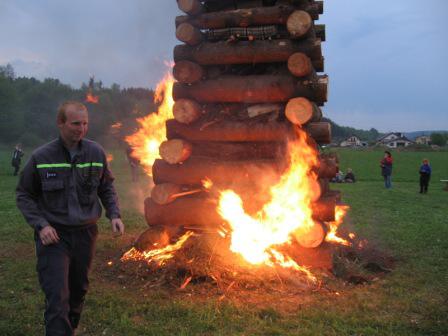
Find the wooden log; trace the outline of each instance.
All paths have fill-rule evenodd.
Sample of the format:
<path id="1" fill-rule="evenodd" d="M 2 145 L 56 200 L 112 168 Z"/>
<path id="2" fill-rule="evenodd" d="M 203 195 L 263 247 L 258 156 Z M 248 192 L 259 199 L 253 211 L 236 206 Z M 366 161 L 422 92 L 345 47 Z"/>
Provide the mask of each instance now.
<path id="1" fill-rule="evenodd" d="M 162 248 L 166 246 L 170 243 L 170 237 L 173 236 L 176 230 L 169 228 L 161 226 L 152 226 L 143 232 L 136 240 L 133 245 L 138 251 L 142 252 L 150 250 Z"/>
<path id="2" fill-rule="evenodd" d="M 151 198 L 147 198 L 144 203 L 145 211 L 145 217 L 146 221 L 149 226 L 164 226 L 174 228 L 172 227 L 187 226 L 195 226 L 211 228 L 218 228 L 223 221 L 218 213 L 216 209 L 217 205 L 216 201 L 209 198 L 197 197 L 193 197 L 178 199 L 171 203 L 164 205 L 156 204 Z"/>
<path id="3" fill-rule="evenodd" d="M 299 38 L 303 36 L 308 33 L 312 26 L 313 22 L 311 16 L 305 11 L 298 10 L 293 12 L 288 18 L 286 24 L 287 29 L 291 36 L 291 38 Z"/>
<path id="4" fill-rule="evenodd" d="M 202 32 L 199 29 L 188 23 L 182 23 L 177 27 L 176 31 L 176 35 L 177 39 L 187 44 L 192 46 L 200 44 L 202 42 L 203 38 Z"/>
<path id="5" fill-rule="evenodd" d="M 327 122 L 313 122 L 306 124 L 303 129 L 319 144 L 330 144 L 331 142 L 331 124 Z"/>
<path id="6" fill-rule="evenodd" d="M 200 142 L 192 142 L 192 148 L 193 148 L 191 157 L 204 157 L 213 158 L 221 160 L 228 160 L 233 161 L 246 160 L 249 158 L 256 160 L 265 160 L 274 159 L 276 160 L 285 157 L 286 153 L 286 148 L 285 143 L 279 142 Z"/>
<path id="7" fill-rule="evenodd" d="M 172 139 L 174 140 L 169 140 L 162 142 L 159 148 L 159 153 L 164 161 L 170 164 L 175 164 L 183 162 L 188 159 L 191 155 L 192 151 L 192 145 L 188 142 L 184 140 L 180 139 Z"/>
<path id="8" fill-rule="evenodd" d="M 327 222 L 335 220 L 335 209 L 337 201 L 337 195 L 325 194 L 320 197 L 320 199 L 312 204 L 313 218 L 320 221 Z"/>
<path id="9" fill-rule="evenodd" d="M 202 65 L 239 64 L 248 64 L 267 63 L 286 62 L 291 55 L 297 52 L 301 52 L 307 55 L 313 61 L 322 59 L 321 41 L 318 39 L 301 41 L 300 43 L 292 40 L 285 39 L 283 40 L 258 40 L 249 42 L 243 41 L 231 44 L 223 41 L 212 43 L 208 42 L 204 42 L 197 46 L 179 45 L 175 46 L 174 51 L 174 61 L 177 62 L 181 60 L 190 60 Z"/>
<path id="10" fill-rule="evenodd" d="M 294 97 L 304 97 L 314 101 L 321 105 L 327 101 L 328 77 L 324 75 L 311 80 L 305 79 L 296 79 L 292 76 L 278 75 L 229 76 L 209 80 L 205 80 L 191 85 L 187 85 L 180 83 L 175 83 L 173 87 L 173 98 L 175 101 L 179 99 L 186 98 L 193 99 L 202 103 L 218 102 L 227 103 L 270 103 L 285 102 Z"/>
<path id="11" fill-rule="evenodd" d="M 200 193 L 204 191 L 202 188 L 198 188 L 194 189 L 188 188 L 183 187 L 180 185 L 169 183 L 161 183 L 163 184 L 158 184 L 154 186 L 151 192 L 151 197 L 154 202 L 161 205 L 168 204 L 181 197 L 185 197 L 186 196 Z"/>
<path id="12" fill-rule="evenodd" d="M 305 229 L 299 229 L 293 232 L 292 234 L 296 240 L 302 247 L 307 248 L 315 248 L 321 245 L 325 241 L 326 232 L 323 225 L 318 221 L 314 221 L 314 225 Z"/>
<path id="13" fill-rule="evenodd" d="M 339 164 L 334 159 L 327 157 L 322 157 L 324 158 L 320 158 L 319 166 L 318 167 L 316 173 L 317 171 L 318 176 L 332 179 L 331 178 L 335 177 L 339 170 Z"/>
<path id="14" fill-rule="evenodd" d="M 177 3 L 180 10 L 186 13 L 191 15 L 195 15 L 200 14 L 203 10 L 204 9 L 200 1 L 198 0 L 177 0 Z"/>
<path id="15" fill-rule="evenodd" d="M 152 168 L 153 178 L 155 184 L 165 183 L 169 183 L 191 185 L 199 185 L 207 178 L 217 185 L 230 185 L 234 183 L 246 183 L 249 181 L 257 181 L 264 174 L 270 172 L 278 173 L 282 166 L 274 161 L 263 160 L 241 161 L 224 161 L 208 158 L 191 158 L 180 165 L 171 165 L 160 159 L 156 159 Z"/>
<path id="16" fill-rule="evenodd" d="M 333 258 L 335 251 L 335 245 L 327 242 L 323 242 L 318 248 L 305 248 L 301 246 L 297 243 L 291 245 L 287 247 L 287 251 L 288 255 L 292 257 L 299 265 L 308 267 L 314 269 L 319 269 L 332 270 L 333 266 Z"/>
<path id="17" fill-rule="evenodd" d="M 196 82 L 200 80 L 205 76 L 205 72 L 203 68 L 199 64 L 189 61 L 180 61 L 175 64 L 173 68 L 173 77 L 177 80 L 182 83 L 192 83 Z"/>
<path id="18" fill-rule="evenodd" d="M 188 99 L 179 99 L 174 103 L 173 108 L 173 114 L 175 119 L 179 122 L 185 124 L 189 124 L 197 120 L 201 116 L 202 112 L 201 106 L 194 100 Z"/>
<path id="19" fill-rule="evenodd" d="M 303 125 L 312 122 L 320 121 L 322 117 L 322 113 L 319 107 L 315 104 L 307 99 L 302 97 L 290 99 L 287 104 L 285 110 L 285 114 L 288 120 L 292 123 L 296 125 Z"/>
<path id="20" fill-rule="evenodd" d="M 285 162 L 270 160 L 225 161 L 214 158 L 192 157 L 182 164 L 174 165 L 169 164 L 162 160 L 155 160 L 152 170 L 154 183 L 158 184 L 163 183 L 169 183 L 191 185 L 201 185 L 206 178 L 210 179 L 213 183 L 221 186 L 242 183 L 248 183 L 251 181 L 258 181 L 260 177 L 266 174 L 277 175 L 281 174 L 285 168 Z M 331 178 L 335 170 L 335 166 L 334 162 L 330 162 L 322 161 L 316 171 L 319 177 Z"/>
<path id="21" fill-rule="evenodd" d="M 326 29 L 324 24 L 316 24 L 315 27 L 315 31 L 316 37 L 320 39 L 322 41 L 326 41 Z"/>
<path id="22" fill-rule="evenodd" d="M 218 198 L 214 198 L 197 194 L 195 195 L 191 194 L 190 196 L 180 197 L 167 197 L 157 201 L 153 198 L 148 198 L 145 202 L 145 214 L 148 225 L 164 226 L 171 227 L 188 225 L 197 226 L 206 226 L 210 228 L 218 228 L 224 222 L 223 218 L 219 215 L 217 210 L 218 204 Z M 302 242 L 311 240 L 315 242 L 315 238 L 311 239 L 316 233 L 311 233 L 307 238 L 308 230 L 300 230 L 297 234 Z M 256 207 L 250 206 L 254 213 L 264 205 L 258 203 Z M 315 247 L 308 244 L 300 244 L 305 247 Z M 325 231 L 323 231 L 324 235 L 320 238 L 325 239 Z M 321 220 L 316 219 L 316 222 L 320 223 Z"/>
<path id="23" fill-rule="evenodd" d="M 302 77 L 310 75 L 313 71 L 313 66 L 311 61 L 308 56 L 307 56 L 303 53 L 294 53 L 288 58 L 287 65 L 289 70 L 293 75 L 298 77 Z"/>
<path id="24" fill-rule="evenodd" d="M 191 141 L 215 141 L 219 142 L 223 141 L 240 142 L 261 142 L 268 141 L 277 142 L 284 141 L 289 137 L 294 137 L 293 129 L 289 124 L 276 122 L 263 123 L 257 122 L 244 122 L 222 121 L 211 123 L 198 122 L 187 126 L 172 119 L 166 121 L 167 138 L 170 139 L 180 138 Z"/>

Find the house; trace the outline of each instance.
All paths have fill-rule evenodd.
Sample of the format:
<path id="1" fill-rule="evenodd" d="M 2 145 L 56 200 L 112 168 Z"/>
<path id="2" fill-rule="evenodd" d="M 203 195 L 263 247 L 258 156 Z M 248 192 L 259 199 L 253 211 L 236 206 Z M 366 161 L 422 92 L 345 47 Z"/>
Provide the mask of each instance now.
<path id="1" fill-rule="evenodd" d="M 391 133 L 389 133 L 381 137 L 377 140 L 377 145 L 382 145 L 390 148 L 407 147 L 410 145 L 414 144 L 414 142 L 405 137 L 403 133 L 395 132 Z"/>
<path id="2" fill-rule="evenodd" d="M 431 137 L 426 135 L 423 135 L 415 138 L 415 143 L 417 144 L 426 145 L 430 145 L 431 143 Z"/>
<path id="3" fill-rule="evenodd" d="M 343 147 L 357 147 L 362 146 L 362 143 L 360 139 L 356 136 L 353 135 L 348 138 L 340 143 L 340 146 Z"/>

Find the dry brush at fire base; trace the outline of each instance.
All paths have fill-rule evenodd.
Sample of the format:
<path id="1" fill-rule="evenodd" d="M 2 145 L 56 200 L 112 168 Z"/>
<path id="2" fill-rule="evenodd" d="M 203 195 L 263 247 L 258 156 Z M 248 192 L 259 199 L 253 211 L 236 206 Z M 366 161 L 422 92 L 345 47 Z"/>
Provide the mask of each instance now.
<path id="1" fill-rule="evenodd" d="M 123 256 L 122 260 L 144 260 L 155 268 L 162 266 L 167 270 L 188 269 L 182 286 L 207 275 L 221 287 L 232 286 L 232 278 L 271 279 L 300 287 L 304 284 L 317 285 L 318 281 L 309 269 L 332 270 L 336 245 L 351 245 L 349 235 L 344 239 L 337 237 L 336 231 L 346 211 L 338 191 L 330 190 L 329 181 L 339 171 L 336 157 L 319 154 L 319 146 L 331 142 L 330 124 L 322 121 L 322 107 L 327 100 L 328 76 L 320 74 L 325 68 L 320 44 L 325 40 L 325 26 L 313 23 L 323 11 L 323 1 L 305 0 L 268 1 L 264 0 L 176 0 L 179 7 L 186 15 L 176 17 L 176 37 L 185 44 L 175 46 L 173 75 L 176 80 L 171 90 L 174 101 L 171 119 L 165 120 L 166 140 L 159 145 L 160 158 L 152 162 L 152 175 L 155 185 L 149 198 L 145 200 L 145 218 L 150 228 L 140 236 L 134 247 Z"/>

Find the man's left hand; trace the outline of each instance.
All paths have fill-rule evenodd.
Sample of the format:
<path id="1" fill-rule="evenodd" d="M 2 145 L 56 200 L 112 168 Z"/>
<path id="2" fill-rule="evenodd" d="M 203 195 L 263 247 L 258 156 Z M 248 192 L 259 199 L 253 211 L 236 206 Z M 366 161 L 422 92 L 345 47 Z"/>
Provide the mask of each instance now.
<path id="1" fill-rule="evenodd" d="M 111 224 L 113 232 L 118 234 L 121 235 L 124 233 L 124 225 L 121 219 L 119 218 L 115 218 L 111 220 Z"/>

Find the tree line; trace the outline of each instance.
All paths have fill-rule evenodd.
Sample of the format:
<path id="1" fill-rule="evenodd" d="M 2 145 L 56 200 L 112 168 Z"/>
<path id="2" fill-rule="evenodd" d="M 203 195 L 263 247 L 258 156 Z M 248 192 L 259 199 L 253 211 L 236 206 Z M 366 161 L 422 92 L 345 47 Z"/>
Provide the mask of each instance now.
<path id="1" fill-rule="evenodd" d="M 98 104 L 85 103 L 89 111 L 89 138 L 97 139 L 111 135 L 111 126 L 120 122 L 122 126 L 119 130 L 120 135 L 131 133 L 136 126 L 136 119 L 157 110 L 157 106 L 153 103 L 154 91 L 150 89 L 138 88 L 129 88 L 121 89 L 118 84 L 113 84 L 109 87 L 105 87 L 101 81 L 91 81 L 90 86 L 84 82 L 80 88 L 74 88 L 69 85 L 61 83 L 58 79 L 48 78 L 41 81 L 34 78 L 16 77 L 12 65 L 0 66 L 0 142 L 9 145 L 21 143 L 25 146 L 35 147 L 56 137 L 58 133 L 56 126 L 56 112 L 59 105 L 68 100 L 85 101 L 87 92 L 92 89 L 94 95 L 99 97 Z"/>

